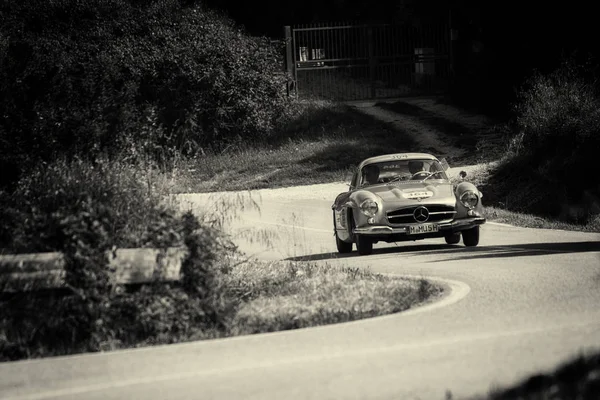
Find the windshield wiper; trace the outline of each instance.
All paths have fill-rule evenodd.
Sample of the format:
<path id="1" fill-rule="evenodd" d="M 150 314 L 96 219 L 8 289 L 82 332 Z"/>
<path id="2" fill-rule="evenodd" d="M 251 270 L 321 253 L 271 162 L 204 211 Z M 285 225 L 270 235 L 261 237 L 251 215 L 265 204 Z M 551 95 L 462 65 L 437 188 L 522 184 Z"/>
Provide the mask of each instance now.
<path id="1" fill-rule="evenodd" d="M 440 173 L 444 171 L 438 171 L 431 173 L 431 174 L 422 180 L 423 181 L 424 181 L 430 178 L 435 175 L 439 174 Z"/>

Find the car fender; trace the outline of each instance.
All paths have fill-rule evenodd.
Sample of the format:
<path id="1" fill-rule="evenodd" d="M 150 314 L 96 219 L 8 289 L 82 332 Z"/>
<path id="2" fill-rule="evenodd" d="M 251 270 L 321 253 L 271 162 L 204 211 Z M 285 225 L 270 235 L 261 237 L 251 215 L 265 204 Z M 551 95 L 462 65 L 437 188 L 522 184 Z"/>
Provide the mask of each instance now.
<path id="1" fill-rule="evenodd" d="M 380 197 L 373 193 L 367 190 L 356 190 L 356 191 L 340 193 L 332 206 L 334 213 L 334 228 L 337 232 L 339 238 L 345 241 L 352 241 L 354 236 L 352 230 L 353 226 L 360 226 L 365 222 L 367 217 L 360 212 L 360 204 L 366 200 L 373 200 L 377 202 L 381 211 L 382 207 L 382 201 Z M 351 222 L 350 218 L 354 219 Z"/>
<path id="2" fill-rule="evenodd" d="M 382 202 L 382 198 L 368 190 L 358 190 L 350 194 L 349 199 L 352 204 L 353 208 L 359 208 L 360 204 L 366 200 L 372 200 L 377 202 L 381 208 Z"/>
<path id="3" fill-rule="evenodd" d="M 479 195 L 479 200 L 477 204 L 474 209 L 478 214 L 482 215 L 483 211 L 482 198 L 483 194 L 473 183 L 464 181 L 457 185 L 455 190 L 456 202 L 456 209 L 457 213 L 455 218 L 463 218 L 467 216 L 468 209 L 461 203 L 460 198 L 466 191 L 472 191 Z"/>
<path id="4" fill-rule="evenodd" d="M 455 191 L 458 198 L 466 191 L 473 191 L 478 194 L 481 199 L 482 195 L 482 194 L 479 190 L 474 184 L 470 182 L 464 181 L 465 182 L 460 182 L 456 187 Z"/>
<path id="5" fill-rule="evenodd" d="M 375 201 L 378 205 L 378 214 L 383 213 L 383 203 L 382 198 L 368 190 L 358 190 L 350 195 L 349 199 L 349 203 L 348 207 L 353 209 L 352 215 L 354 222 L 354 226 L 361 227 L 367 224 L 368 217 L 360 211 L 360 206 L 364 201 L 369 200 Z"/>

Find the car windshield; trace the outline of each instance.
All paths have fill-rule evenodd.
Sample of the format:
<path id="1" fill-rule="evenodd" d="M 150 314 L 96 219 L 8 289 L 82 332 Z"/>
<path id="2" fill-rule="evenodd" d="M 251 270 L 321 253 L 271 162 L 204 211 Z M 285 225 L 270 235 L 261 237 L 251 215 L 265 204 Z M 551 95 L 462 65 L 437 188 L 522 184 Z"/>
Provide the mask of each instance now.
<path id="1" fill-rule="evenodd" d="M 447 180 L 448 178 L 440 162 L 436 160 L 424 159 L 412 159 L 410 160 L 394 160 L 383 162 L 369 164 L 363 167 L 359 176 L 359 186 L 365 186 L 382 183 L 432 180 Z"/>

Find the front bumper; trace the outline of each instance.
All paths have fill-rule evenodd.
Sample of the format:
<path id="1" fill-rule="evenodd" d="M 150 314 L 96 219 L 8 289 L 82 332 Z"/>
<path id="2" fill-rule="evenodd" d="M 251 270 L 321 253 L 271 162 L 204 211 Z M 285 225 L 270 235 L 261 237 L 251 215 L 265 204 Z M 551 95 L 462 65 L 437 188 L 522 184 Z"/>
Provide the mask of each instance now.
<path id="1" fill-rule="evenodd" d="M 469 217 L 450 221 L 452 222 L 436 223 L 432 223 L 438 226 L 438 231 L 432 234 L 441 236 L 455 232 L 457 232 L 471 228 L 486 223 L 486 217 Z M 402 235 L 413 236 L 422 236 L 419 234 L 409 235 L 409 226 L 394 227 L 382 225 L 374 225 L 365 227 L 355 228 L 352 233 L 356 234 L 378 236 Z M 431 235 L 429 232 L 428 236 Z"/>

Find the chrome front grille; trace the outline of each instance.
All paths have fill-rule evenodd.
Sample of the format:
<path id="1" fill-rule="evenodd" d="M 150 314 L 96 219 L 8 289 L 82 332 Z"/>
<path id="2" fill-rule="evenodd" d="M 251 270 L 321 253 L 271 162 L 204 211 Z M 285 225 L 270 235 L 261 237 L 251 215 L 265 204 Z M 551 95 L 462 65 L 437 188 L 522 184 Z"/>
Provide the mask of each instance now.
<path id="1" fill-rule="evenodd" d="M 420 223 L 421 222 L 437 222 L 447 220 L 451 220 L 456 212 L 453 206 L 443 205 L 418 205 L 414 206 L 406 207 L 387 212 L 387 218 L 390 224 Z M 425 207 L 428 212 L 428 219 L 425 221 L 418 221 L 415 217 L 415 209 Z"/>

